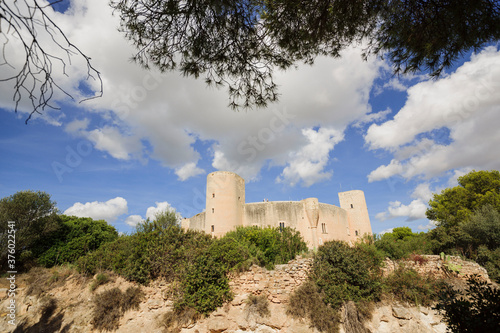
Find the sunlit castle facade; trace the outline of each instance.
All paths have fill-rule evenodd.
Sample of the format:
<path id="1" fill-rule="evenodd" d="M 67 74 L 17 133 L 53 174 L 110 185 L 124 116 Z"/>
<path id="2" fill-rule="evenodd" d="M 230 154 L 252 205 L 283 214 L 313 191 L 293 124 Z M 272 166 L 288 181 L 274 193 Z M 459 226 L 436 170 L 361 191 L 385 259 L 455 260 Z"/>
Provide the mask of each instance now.
<path id="1" fill-rule="evenodd" d="M 239 226 L 255 226 L 290 227 L 299 231 L 310 248 L 315 248 L 327 241 L 334 240 L 341 240 L 353 244 L 364 235 L 372 233 L 364 192 L 360 190 L 356 190 L 338 193 L 340 203 L 340 207 L 333 205 L 318 202 L 318 198 L 309 198 L 299 201 L 268 201 L 252 203 L 245 203 L 245 180 L 235 173 L 224 171 L 211 172 L 207 177 L 206 200 L 206 210 L 190 218 L 183 219 L 182 228 L 202 231 L 215 237 L 220 237 Z"/>

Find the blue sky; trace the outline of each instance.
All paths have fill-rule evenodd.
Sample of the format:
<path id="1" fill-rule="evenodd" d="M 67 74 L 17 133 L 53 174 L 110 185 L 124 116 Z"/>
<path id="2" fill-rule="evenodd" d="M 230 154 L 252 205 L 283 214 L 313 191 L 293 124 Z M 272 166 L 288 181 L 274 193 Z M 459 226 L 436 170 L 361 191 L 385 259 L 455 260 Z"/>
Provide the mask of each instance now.
<path id="1" fill-rule="evenodd" d="M 74 56 L 65 76 L 56 72 L 56 80 L 75 97 L 75 102 L 61 94 L 55 95 L 61 111 L 48 111 L 24 124 L 29 108 L 22 103 L 17 114 L 13 112 L 12 82 L 0 83 L 0 198 L 25 189 L 41 190 L 51 194 L 61 212 L 104 219 L 123 232 L 132 232 L 136 223 L 162 209 L 173 207 L 186 218 L 203 210 L 206 174 L 218 170 L 234 171 L 246 179 L 246 201 L 277 200 L 298 200 L 316 196 L 322 202 L 338 205 L 337 192 L 360 188 L 365 192 L 373 231 L 377 233 L 399 226 L 409 226 L 415 231 L 427 230 L 433 223 L 425 218 L 425 210 L 432 193 L 456 184 L 456 178 L 473 169 L 482 170 L 500 169 L 499 149 L 500 143 L 500 54 L 498 45 L 493 45 L 473 55 L 469 54 L 438 80 L 430 80 L 424 75 L 393 77 L 388 64 L 377 58 L 361 60 L 362 46 L 348 48 L 339 59 L 318 58 L 315 64 L 276 75 L 282 95 L 279 102 L 263 109 L 236 112 L 229 109 L 226 91 L 207 88 L 202 81 L 183 77 L 176 72 L 164 74 L 144 70 L 129 61 L 134 50 L 117 30 L 119 22 L 104 2 L 99 0 L 81 0 L 67 8 L 64 13 L 53 13 L 54 19 L 101 73 L 104 83 L 104 97 L 79 103 L 85 94 L 98 88 L 97 83 L 88 79 L 81 60 Z M 9 61 L 15 68 L 22 56 L 12 36 L 5 52 Z"/>

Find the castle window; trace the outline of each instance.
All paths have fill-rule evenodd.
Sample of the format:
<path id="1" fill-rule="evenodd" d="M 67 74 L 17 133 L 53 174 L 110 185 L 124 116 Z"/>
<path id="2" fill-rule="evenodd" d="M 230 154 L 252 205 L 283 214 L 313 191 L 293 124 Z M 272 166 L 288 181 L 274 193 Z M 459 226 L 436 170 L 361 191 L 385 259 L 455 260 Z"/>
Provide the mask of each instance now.
<path id="1" fill-rule="evenodd" d="M 322 233 L 325 234 L 327 233 L 326 228 L 326 223 L 322 223 Z"/>
<path id="2" fill-rule="evenodd" d="M 214 208 L 212 208 L 212 213 L 214 213 Z"/>
<path id="3" fill-rule="evenodd" d="M 356 229 L 355 234 L 357 237 L 358 235 L 358 231 Z"/>
<path id="4" fill-rule="evenodd" d="M 211 225 L 211 231 L 213 234 L 214 230 L 214 225 Z"/>
<path id="5" fill-rule="evenodd" d="M 212 193 L 212 198 L 215 198 L 215 193 Z"/>
<path id="6" fill-rule="evenodd" d="M 279 231 L 282 232 L 285 227 L 285 222 L 280 222 L 279 225 Z"/>
<path id="7" fill-rule="evenodd" d="M 353 204 L 350 204 L 351 208 L 353 208 Z"/>

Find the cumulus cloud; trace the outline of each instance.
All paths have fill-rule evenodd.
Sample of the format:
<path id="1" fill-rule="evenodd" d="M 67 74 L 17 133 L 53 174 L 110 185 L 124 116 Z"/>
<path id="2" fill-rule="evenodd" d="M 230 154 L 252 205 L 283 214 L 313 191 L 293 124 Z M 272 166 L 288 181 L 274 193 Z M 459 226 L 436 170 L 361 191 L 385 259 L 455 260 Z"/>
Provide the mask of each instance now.
<path id="1" fill-rule="evenodd" d="M 130 226 L 133 227 L 137 226 L 137 225 L 143 221 L 143 218 L 139 215 L 130 215 L 125 219 L 125 223 Z"/>
<path id="2" fill-rule="evenodd" d="M 115 221 L 118 217 L 128 212 L 127 202 L 124 198 L 120 197 L 116 197 L 105 202 L 100 202 L 96 201 L 92 202 L 88 202 L 84 204 L 78 202 L 64 211 L 65 215 L 81 217 L 90 217 L 97 220 L 100 219 L 106 220 L 107 222 L 111 222 Z"/>
<path id="3" fill-rule="evenodd" d="M 410 197 L 415 198 L 407 205 L 406 205 L 399 201 L 395 201 L 389 202 L 389 206 L 386 211 L 376 214 L 376 219 L 383 221 L 399 217 L 406 217 L 406 221 L 412 221 L 426 218 L 425 213 L 428 207 L 427 203 L 432 197 L 433 192 L 430 188 L 430 183 L 422 183 L 417 185 Z"/>
<path id="4" fill-rule="evenodd" d="M 298 151 L 293 153 L 287 166 L 283 169 L 283 171 L 276 181 L 288 183 L 293 186 L 301 181 L 305 187 L 309 186 L 320 181 L 328 179 L 332 176 L 332 172 L 324 171 L 329 158 L 330 152 L 338 142 L 343 141 L 343 132 L 332 128 L 321 128 L 317 131 L 313 129 L 302 129 L 302 134 L 307 138 L 308 144 L 304 146 Z"/>
<path id="5" fill-rule="evenodd" d="M 193 163 L 188 163 L 181 167 L 176 169 L 175 172 L 179 179 L 179 180 L 183 181 L 191 177 L 192 177 L 205 173 L 205 170 L 202 169 L 197 167 L 195 162 L 191 162 Z"/>
<path id="6" fill-rule="evenodd" d="M 375 215 L 376 218 L 381 221 L 398 217 L 407 217 L 406 221 L 411 221 L 419 219 L 425 218 L 425 213 L 427 206 L 419 199 L 414 199 L 409 205 L 405 205 L 398 201 L 389 202 L 389 206 L 386 212 L 382 212 Z"/>
<path id="7" fill-rule="evenodd" d="M 151 220 L 153 220 L 157 214 L 166 211 L 174 210 L 174 209 L 168 202 L 164 201 L 165 202 L 155 202 L 156 206 L 152 206 L 147 209 L 146 214 L 146 218 L 148 218 Z"/>
<path id="8" fill-rule="evenodd" d="M 127 160 L 134 156 L 140 156 L 142 149 L 142 145 L 139 137 L 132 135 L 123 135 L 118 128 L 106 126 L 105 127 L 86 132 L 83 132 L 89 141 L 90 140 L 96 149 L 107 152 L 113 157 L 117 159 Z"/>
<path id="9" fill-rule="evenodd" d="M 227 94 L 225 90 L 208 89 L 203 80 L 181 77 L 176 73 L 161 74 L 155 69 L 147 71 L 129 61 L 135 50 L 118 30 L 119 17 L 112 14 L 107 3 L 97 0 L 84 0 L 71 3 L 72 8 L 64 14 L 55 13 L 58 23 L 72 41 L 89 56 L 102 75 L 106 92 L 103 97 L 76 105 L 91 117 L 101 116 L 103 121 L 98 123 L 72 119 L 70 114 L 64 120 L 67 131 L 73 132 L 93 142 L 96 149 L 109 153 L 112 157 L 125 160 L 147 158 L 157 159 L 164 166 L 173 170 L 182 181 L 203 172 L 196 165 L 200 159 L 210 158 L 214 168 L 242 172 L 245 179 L 257 179 L 263 166 L 269 165 L 282 169 L 282 182 L 311 184 L 332 174 L 327 168 L 327 157 L 319 159 L 308 153 L 311 138 L 308 129 L 322 127 L 324 132 L 333 128 L 342 133 L 348 125 L 371 112 L 368 100 L 373 83 L 383 63 L 375 58 L 364 61 L 361 56 L 362 47 L 346 49 L 339 59 L 319 57 L 313 66 L 300 66 L 298 70 L 276 73 L 275 77 L 281 93 L 280 102 L 267 109 L 235 112 L 227 107 Z M 78 98 L 80 83 L 86 78 L 85 65 L 68 67 L 69 75 L 64 82 Z M 199 146 L 210 147 L 208 156 Z M 92 80 L 86 83 L 94 89 L 96 84 Z"/>
<path id="10" fill-rule="evenodd" d="M 147 208 L 146 213 L 146 218 L 144 218 L 140 215 L 131 215 L 126 218 L 125 221 L 126 224 L 132 227 L 135 227 L 140 223 L 147 219 L 151 221 L 153 221 L 158 213 L 175 210 L 169 203 L 165 201 L 166 202 L 155 202 L 155 206 L 151 206 Z"/>
<path id="11" fill-rule="evenodd" d="M 489 47 L 473 57 L 451 74 L 441 79 L 421 82 L 408 89 L 408 97 L 406 103 L 393 119 L 380 124 L 371 124 L 364 139 L 371 149 L 384 149 L 393 153 L 395 157 L 389 165 L 381 166 L 374 170 L 368 177 L 371 182 L 399 175 L 407 179 L 415 177 L 431 178 L 439 176 L 456 169 L 500 169 L 500 160 L 492 152 L 497 151 L 500 144 L 500 133 L 498 126 L 500 119 L 500 51 L 495 47 Z"/>
<path id="12" fill-rule="evenodd" d="M 402 172 L 403 168 L 400 162 L 394 159 L 387 165 L 383 165 L 372 171 L 368 176 L 368 181 L 371 182 L 380 180 L 388 178 L 396 174 L 398 174 Z"/>

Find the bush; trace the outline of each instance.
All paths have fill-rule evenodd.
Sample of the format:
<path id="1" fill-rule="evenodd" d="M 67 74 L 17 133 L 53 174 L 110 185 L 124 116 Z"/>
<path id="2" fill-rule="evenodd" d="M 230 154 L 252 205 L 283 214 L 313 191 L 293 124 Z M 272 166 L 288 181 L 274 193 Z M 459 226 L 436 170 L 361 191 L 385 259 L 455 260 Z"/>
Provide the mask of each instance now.
<path id="1" fill-rule="evenodd" d="M 432 243 L 427 234 L 422 232 L 420 233 L 413 233 L 409 227 L 401 227 L 399 228 L 394 228 L 392 232 L 388 233 L 385 233 L 377 238 L 375 245 L 378 249 L 384 252 L 386 256 L 394 260 L 402 259 L 413 253 L 426 254 L 432 254 Z"/>
<path id="2" fill-rule="evenodd" d="M 93 291 L 98 287 L 110 281 L 109 276 L 103 273 L 98 273 L 94 281 L 90 284 L 90 290 Z"/>
<path id="3" fill-rule="evenodd" d="M 488 272 L 490 279 L 500 284 L 500 247 L 494 250 L 490 250 L 485 246 L 479 246 L 476 261 L 485 268 Z"/>
<path id="4" fill-rule="evenodd" d="M 441 312 L 449 328 L 453 332 L 475 332 L 479 331 L 488 332 L 499 332 L 500 322 L 500 289 L 492 287 L 492 285 L 480 280 L 478 276 L 472 276 L 468 278 L 466 292 L 461 292 L 448 285 L 439 293 L 439 301 L 435 308 Z"/>
<path id="5" fill-rule="evenodd" d="M 16 246 L 16 257 L 17 255 L 16 268 L 19 271 L 26 270 L 34 266 L 35 260 L 45 249 L 46 244 L 52 245 L 51 235 L 56 232 L 59 227 L 57 220 L 57 212 L 56 203 L 50 199 L 50 195 L 44 192 L 27 190 L 28 191 L 20 191 L 10 196 L 0 199 L 0 244 L 6 244 L 0 248 L 0 270 L 4 271 L 7 270 L 7 260 L 8 250 L 7 245 L 9 236 L 12 237 L 12 233 L 15 228 Z M 13 221 L 15 224 L 8 224 L 8 221 Z"/>
<path id="6" fill-rule="evenodd" d="M 413 269 L 400 266 L 385 279 L 384 287 L 384 291 L 395 298 L 397 300 L 401 302 L 417 305 L 430 306 L 437 299 L 437 295 L 442 285 L 442 281 L 433 278 L 429 276 L 423 276 L 421 275 Z"/>
<path id="7" fill-rule="evenodd" d="M 311 274 L 312 279 L 325 294 L 325 299 L 327 303 L 331 304 L 334 309 L 338 309 L 346 301 L 351 300 L 355 302 L 362 301 L 370 301 L 379 299 L 381 292 L 381 269 L 382 259 L 371 245 L 351 247 L 344 242 L 336 241 L 330 241 L 321 246 L 315 256 Z"/>
<path id="8" fill-rule="evenodd" d="M 227 268 L 226 264 L 208 255 L 200 255 L 194 263 L 187 271 L 185 278 L 182 282 L 183 284 L 183 298 L 175 306 L 179 308 L 192 308 L 201 314 L 208 314 L 224 304 L 224 302 L 232 300 L 232 295 L 227 276 Z"/>
<path id="9" fill-rule="evenodd" d="M 103 220 L 96 221 L 90 218 L 82 218 L 59 215 L 58 220 L 59 226 L 58 230 L 50 235 L 51 241 L 46 243 L 53 245 L 45 251 L 38 257 L 37 262 L 41 265 L 47 267 L 51 267 L 57 264 L 68 263 L 73 263 L 80 257 L 87 253 L 95 250 L 105 243 L 110 242 L 118 238 L 118 234 L 115 228 Z"/>
<path id="10" fill-rule="evenodd" d="M 101 270 L 112 270 L 130 280 L 146 285 L 150 280 L 161 277 L 169 281 L 177 280 L 184 276 L 187 269 L 194 261 L 213 241 L 211 237 L 196 231 L 185 231 L 177 226 L 170 226 L 166 228 L 158 228 L 154 226 L 154 222 L 145 222 L 139 227 L 137 232 L 131 235 L 121 236 L 113 242 L 105 244 L 97 250 L 78 260 L 77 267 L 79 271 L 92 275 Z"/>
<path id="11" fill-rule="evenodd" d="M 116 330 L 119 325 L 119 321 L 123 314 L 130 309 L 137 309 L 144 296 L 144 294 L 139 287 L 130 287 L 124 292 L 122 292 L 116 287 L 96 295 L 93 300 L 94 305 L 92 325 L 94 329 L 109 331 Z"/>
<path id="12" fill-rule="evenodd" d="M 302 252 L 307 250 L 307 246 L 299 232 L 287 227 L 281 229 L 276 227 L 270 227 L 262 228 L 255 226 L 249 227 L 238 227 L 236 230 L 228 232 L 222 239 L 233 238 L 238 242 L 245 245 L 249 250 L 252 256 L 258 261 L 260 265 L 272 270 L 275 264 L 283 264 L 293 259 Z"/>

